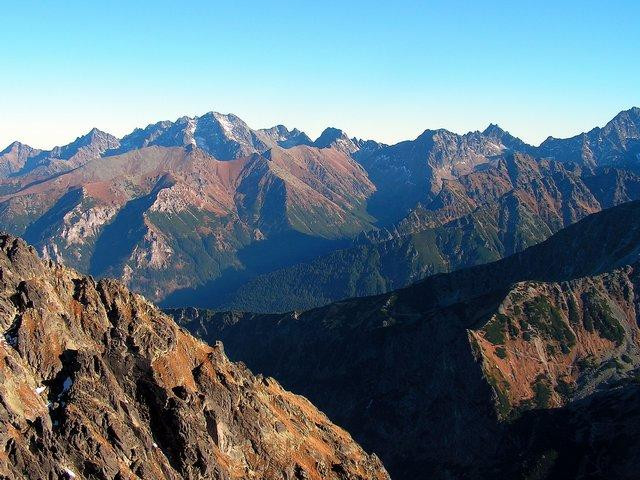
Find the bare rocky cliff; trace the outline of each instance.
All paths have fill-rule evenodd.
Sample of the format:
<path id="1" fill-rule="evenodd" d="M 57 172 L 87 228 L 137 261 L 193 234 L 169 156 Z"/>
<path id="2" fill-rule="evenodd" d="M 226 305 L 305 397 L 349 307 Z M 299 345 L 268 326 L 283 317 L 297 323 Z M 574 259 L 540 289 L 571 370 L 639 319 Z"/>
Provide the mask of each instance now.
<path id="1" fill-rule="evenodd" d="M 345 431 L 336 426 L 304 398 L 283 390 L 275 380 L 253 375 L 245 366 L 228 361 L 221 344 L 210 346 L 192 337 L 145 299 L 128 291 L 121 283 L 109 280 L 95 281 L 63 266 L 39 260 L 33 249 L 17 238 L 3 234 L 0 238 L 0 324 L 4 334 L 0 343 L 0 474 L 3 478 L 188 479 L 202 478 L 215 479 L 251 478 L 262 479 L 385 479 L 389 477 L 376 457 L 366 454 Z"/>
<path id="2" fill-rule="evenodd" d="M 638 283 L 638 264 L 598 275 L 558 283 L 522 282 L 515 284 L 504 297 L 486 323 L 479 329 L 469 329 L 469 339 L 477 357 L 482 364 L 485 377 L 494 390 L 498 415 L 502 418 L 517 416 L 524 410 L 564 406 L 574 400 L 585 397 L 603 385 L 634 377 L 640 363 L 640 332 L 636 307 L 639 300 L 636 290 Z"/>

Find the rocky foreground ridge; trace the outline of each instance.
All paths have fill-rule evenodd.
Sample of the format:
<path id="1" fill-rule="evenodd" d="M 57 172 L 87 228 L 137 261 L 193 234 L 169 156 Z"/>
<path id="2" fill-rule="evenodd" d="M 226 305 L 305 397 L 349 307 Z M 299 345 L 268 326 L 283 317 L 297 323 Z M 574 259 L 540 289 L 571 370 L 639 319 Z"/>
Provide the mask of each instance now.
<path id="1" fill-rule="evenodd" d="M 232 363 L 226 358 L 221 344 L 210 346 L 194 338 L 142 297 L 128 291 L 121 283 L 110 280 L 95 281 L 68 268 L 38 259 L 33 248 L 20 239 L 7 235 L 0 235 L 0 324 L 3 334 L 0 344 L 0 478 L 190 479 L 194 478 L 220 479 L 247 478 L 266 479 L 385 479 L 389 477 L 376 457 L 367 455 L 345 431 L 335 426 L 306 399 L 283 390 L 275 380 L 254 375 L 241 364 Z"/>

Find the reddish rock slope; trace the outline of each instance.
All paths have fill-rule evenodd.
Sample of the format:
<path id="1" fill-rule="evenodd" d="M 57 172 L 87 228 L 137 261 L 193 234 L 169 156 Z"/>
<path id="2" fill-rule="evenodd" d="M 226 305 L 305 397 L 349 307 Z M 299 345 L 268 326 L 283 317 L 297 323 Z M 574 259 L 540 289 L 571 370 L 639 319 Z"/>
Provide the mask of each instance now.
<path id="1" fill-rule="evenodd" d="M 335 426 L 306 399 L 283 390 L 274 379 L 253 376 L 243 365 L 229 362 L 220 344 L 212 347 L 192 337 L 139 295 L 132 294 L 120 283 L 108 280 L 96 282 L 67 268 L 39 260 L 32 249 L 21 240 L 6 235 L 0 237 L 0 321 L 4 334 L 0 346 L 0 477 L 9 478 L 95 478 L 99 479 L 216 478 L 296 479 L 311 478 L 387 479 L 387 474 L 376 457 L 367 455 L 345 431 Z"/>

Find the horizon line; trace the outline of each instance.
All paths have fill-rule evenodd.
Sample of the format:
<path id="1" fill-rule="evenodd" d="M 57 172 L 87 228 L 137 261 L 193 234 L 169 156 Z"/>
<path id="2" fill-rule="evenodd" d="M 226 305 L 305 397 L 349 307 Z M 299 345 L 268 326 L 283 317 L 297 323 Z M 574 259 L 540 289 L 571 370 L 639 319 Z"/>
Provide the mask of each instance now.
<path id="1" fill-rule="evenodd" d="M 328 125 L 314 138 L 307 131 L 296 126 L 290 127 L 282 123 L 277 123 L 270 126 L 254 128 L 239 115 L 233 112 L 222 113 L 215 110 L 210 110 L 198 115 L 181 115 L 174 120 L 164 119 L 149 123 L 143 127 L 138 126 L 121 136 L 109 132 L 109 130 L 94 126 L 81 135 L 66 143 L 59 143 L 50 147 L 36 147 L 32 144 L 24 142 L 18 139 L 10 141 L 0 152 L 4 151 L 16 143 L 45 152 L 67 146 L 88 135 L 95 130 L 113 136 L 119 141 L 137 130 L 142 130 L 158 123 L 169 122 L 174 124 L 183 119 L 198 119 L 210 114 L 216 114 L 224 116 L 234 116 L 246 124 L 251 131 L 266 130 L 280 126 L 284 127 L 290 131 L 296 130 L 307 135 L 314 143 L 328 129 L 334 128 L 345 134 L 348 138 L 366 141 L 371 141 L 390 146 L 396 145 L 403 142 L 415 140 L 425 133 L 430 131 L 434 132 L 445 131 L 459 136 L 463 136 L 476 133 L 482 133 L 492 126 L 497 127 L 528 145 L 536 148 L 549 139 L 571 139 L 599 128 L 603 128 L 621 114 L 639 109 L 640 107 L 633 105 L 619 111 L 602 125 L 596 125 L 585 131 L 579 131 L 573 135 L 557 137 L 549 135 L 537 145 L 524 140 L 518 135 L 514 134 L 496 122 L 491 122 L 483 129 L 468 130 L 463 133 L 446 127 L 430 128 L 423 129 L 415 138 L 405 138 L 392 143 L 386 143 L 377 139 L 349 135 L 347 131 L 339 127 Z"/>

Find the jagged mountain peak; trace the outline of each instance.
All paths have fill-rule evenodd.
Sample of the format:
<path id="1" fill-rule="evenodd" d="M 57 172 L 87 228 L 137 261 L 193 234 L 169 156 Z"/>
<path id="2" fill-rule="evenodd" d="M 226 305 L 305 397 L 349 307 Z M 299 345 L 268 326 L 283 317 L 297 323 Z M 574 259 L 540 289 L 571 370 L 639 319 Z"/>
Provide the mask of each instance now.
<path id="1" fill-rule="evenodd" d="M 273 127 L 260 129 L 256 131 L 256 134 L 264 139 L 265 143 L 273 143 L 285 148 L 289 148 L 300 145 L 305 145 L 309 146 L 313 145 L 313 142 L 306 133 L 296 128 L 290 130 L 285 126 L 280 124 Z"/>
<path id="2" fill-rule="evenodd" d="M 415 141 L 431 138 L 438 133 L 447 132 L 447 130 L 441 128 L 439 129 L 435 129 L 427 128 L 415 138 Z"/>
<path id="3" fill-rule="evenodd" d="M 68 144 L 55 147 L 48 151 L 36 149 L 18 142 L 14 142 L 1 153 L 3 161 L 0 167 L 0 178 L 5 178 L 9 176 L 28 176 L 36 170 L 42 179 L 84 164 L 93 159 L 98 158 L 108 152 L 118 148 L 121 144 L 116 137 L 97 128 L 93 128 L 85 134 L 78 137 Z"/>
<path id="4" fill-rule="evenodd" d="M 194 117 L 193 120 L 214 119 L 221 123 L 229 123 L 249 128 L 245 121 L 236 115 L 232 113 L 222 113 L 214 111 L 210 111 L 199 117 Z"/>
<path id="5" fill-rule="evenodd" d="M 290 131 L 282 125 L 268 129 L 253 130 L 244 120 L 232 113 L 224 114 L 213 110 L 202 115 L 191 117 L 187 116 L 181 117 L 174 122 L 166 121 L 152 124 L 143 129 L 137 129 L 123 138 L 121 147 L 118 153 L 153 145 L 172 147 L 173 146 L 196 146 L 219 160 L 231 160 L 249 155 L 253 153 L 260 153 L 275 146 L 289 147 L 302 144 L 311 144 L 310 139 L 302 132 L 296 129 Z"/>
<path id="6" fill-rule="evenodd" d="M 445 128 L 431 129 L 424 130 L 415 140 L 420 142 L 438 139 L 457 142 L 482 139 L 504 141 L 506 147 L 517 143 L 526 151 L 532 148 L 520 139 L 512 135 L 507 131 L 503 129 L 497 124 L 491 123 L 482 131 L 470 131 L 462 134 L 451 131 Z"/>
<path id="7" fill-rule="evenodd" d="M 485 138 L 491 138 L 491 136 L 487 135 L 483 132 L 476 131 L 472 131 L 461 134 L 451 131 L 445 128 L 439 128 L 437 129 L 425 129 L 413 142 L 420 144 L 430 144 L 434 142 L 439 144 L 443 143 L 450 144 L 459 144 L 463 142 Z M 497 134 L 497 129 L 493 131 Z"/>
<path id="8" fill-rule="evenodd" d="M 78 137 L 72 142 L 66 145 L 55 147 L 50 152 L 51 157 L 67 160 L 74 156 L 82 149 L 86 151 L 88 156 L 97 157 L 108 150 L 114 149 L 119 147 L 120 141 L 114 136 L 95 127 L 83 135 Z"/>
<path id="9" fill-rule="evenodd" d="M 637 161 L 640 157 L 640 109 L 636 106 L 619 113 L 603 127 L 596 127 L 589 131 L 564 139 L 549 137 L 538 147 L 537 152 L 538 156 L 551 158 L 559 161 L 579 163 L 591 166 L 622 165 Z"/>
<path id="10" fill-rule="evenodd" d="M 327 146 L 332 142 L 340 138 L 349 138 L 343 130 L 335 127 L 327 127 L 322 131 L 320 135 L 315 141 L 316 146 L 323 148 Z"/>
<path id="11" fill-rule="evenodd" d="M 482 134 L 488 136 L 501 136 L 508 132 L 504 131 L 498 124 L 490 123 L 485 130 L 482 131 Z"/>
<path id="12" fill-rule="evenodd" d="M 618 114 L 601 129 L 605 135 L 614 131 L 619 135 L 621 139 L 625 140 L 628 138 L 638 138 L 640 135 L 640 108 L 636 107 L 631 108 Z"/>
<path id="13" fill-rule="evenodd" d="M 18 141 L 13 141 L 15 142 L 10 143 L 6 148 L 1 151 L 0 150 L 0 154 L 5 154 L 22 147 L 23 145 L 22 143 Z"/>
<path id="14" fill-rule="evenodd" d="M 186 116 L 182 116 L 176 119 L 175 123 L 178 124 L 185 124 L 190 122 L 198 118 L 199 117 L 192 117 L 188 116 L 184 115 Z"/>
<path id="15" fill-rule="evenodd" d="M 32 158 L 38 156 L 41 152 L 41 150 L 35 149 L 30 146 L 17 141 L 14 141 L 3 150 L 0 153 L 0 178 L 14 174 L 22 170 L 27 162 Z"/>
<path id="16" fill-rule="evenodd" d="M 106 142 L 112 144 L 119 144 L 119 139 L 113 135 L 109 133 L 94 127 L 88 132 L 84 135 L 78 138 L 74 143 L 78 142 L 84 146 L 88 146 L 97 142 Z"/>
<path id="17" fill-rule="evenodd" d="M 413 141 L 417 143 L 436 142 L 458 143 L 467 139 L 477 138 L 483 134 L 478 131 L 472 131 L 461 134 L 451 131 L 445 128 L 438 128 L 436 129 L 426 129 Z"/>
<path id="18" fill-rule="evenodd" d="M 636 121 L 640 120 L 640 107 L 634 106 L 626 110 L 619 112 L 609 123 L 615 122 L 618 120 L 626 118 L 630 118 Z"/>
<path id="19" fill-rule="evenodd" d="M 104 131 L 103 131 L 96 127 L 94 127 L 84 134 L 78 137 L 72 142 L 68 145 L 80 143 L 87 144 L 97 139 L 107 138 L 112 139 L 110 138 L 116 139 L 116 137 Z"/>
<path id="20" fill-rule="evenodd" d="M 94 127 L 85 135 L 87 136 L 106 135 L 108 135 L 109 134 L 105 132 L 96 127 Z"/>
<path id="21" fill-rule="evenodd" d="M 39 150 L 32 147 L 26 144 L 24 144 L 18 141 L 14 141 L 5 148 L 4 150 L 0 151 L 0 155 L 7 154 L 13 152 L 35 152 Z"/>
<path id="22" fill-rule="evenodd" d="M 356 142 L 352 139 L 341 129 L 333 127 L 327 127 L 313 143 L 313 145 L 319 148 L 327 148 L 332 147 L 350 155 L 358 151 L 359 147 Z"/>
<path id="23" fill-rule="evenodd" d="M 267 132 L 279 135 L 283 137 L 286 137 L 290 135 L 296 135 L 305 133 L 296 128 L 290 129 L 284 125 L 279 124 L 269 128 L 264 128 L 257 130 L 260 132 Z"/>

